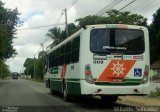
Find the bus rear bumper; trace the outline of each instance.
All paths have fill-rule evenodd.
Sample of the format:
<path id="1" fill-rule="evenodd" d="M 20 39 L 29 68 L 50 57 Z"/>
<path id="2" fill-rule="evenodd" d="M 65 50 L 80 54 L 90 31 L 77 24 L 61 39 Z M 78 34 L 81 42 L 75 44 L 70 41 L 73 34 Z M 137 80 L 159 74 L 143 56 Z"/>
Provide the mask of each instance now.
<path id="1" fill-rule="evenodd" d="M 145 95 L 150 94 L 150 88 L 149 83 L 132 86 L 114 86 L 108 85 L 110 86 L 104 85 L 100 85 L 90 84 L 85 81 L 86 80 L 80 80 L 82 81 L 81 84 L 81 94 L 84 95 Z"/>

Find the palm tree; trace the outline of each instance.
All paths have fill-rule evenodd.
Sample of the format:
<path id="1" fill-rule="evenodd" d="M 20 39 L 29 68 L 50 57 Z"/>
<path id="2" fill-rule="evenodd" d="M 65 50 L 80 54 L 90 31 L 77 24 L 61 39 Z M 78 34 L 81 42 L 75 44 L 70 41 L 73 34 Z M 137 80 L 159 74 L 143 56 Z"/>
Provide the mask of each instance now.
<path id="1" fill-rule="evenodd" d="M 56 46 L 59 42 L 60 44 L 61 38 L 61 32 L 60 28 L 55 27 L 53 28 L 48 30 L 48 33 L 45 35 L 47 36 L 54 40 L 51 46 L 52 47 Z"/>

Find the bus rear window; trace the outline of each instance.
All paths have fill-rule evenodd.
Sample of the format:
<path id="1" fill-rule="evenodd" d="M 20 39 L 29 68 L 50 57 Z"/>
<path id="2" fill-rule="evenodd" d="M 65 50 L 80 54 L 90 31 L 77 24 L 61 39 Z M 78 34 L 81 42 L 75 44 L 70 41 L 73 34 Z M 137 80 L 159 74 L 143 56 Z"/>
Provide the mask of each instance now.
<path id="1" fill-rule="evenodd" d="M 92 29 L 90 35 L 90 48 L 93 53 L 106 53 L 108 54 L 113 53 L 117 52 L 115 53 L 132 54 L 140 54 L 144 52 L 144 35 L 143 31 L 134 29 Z"/>

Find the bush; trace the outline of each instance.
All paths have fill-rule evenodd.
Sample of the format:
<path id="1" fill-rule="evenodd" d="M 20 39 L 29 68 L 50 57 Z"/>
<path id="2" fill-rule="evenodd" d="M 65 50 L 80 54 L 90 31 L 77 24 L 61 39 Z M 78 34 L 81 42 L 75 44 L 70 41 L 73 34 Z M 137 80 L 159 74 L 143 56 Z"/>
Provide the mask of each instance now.
<path id="1" fill-rule="evenodd" d="M 157 87 L 155 92 L 151 91 L 150 96 L 149 94 L 150 97 L 159 98 L 160 100 L 160 88 Z"/>

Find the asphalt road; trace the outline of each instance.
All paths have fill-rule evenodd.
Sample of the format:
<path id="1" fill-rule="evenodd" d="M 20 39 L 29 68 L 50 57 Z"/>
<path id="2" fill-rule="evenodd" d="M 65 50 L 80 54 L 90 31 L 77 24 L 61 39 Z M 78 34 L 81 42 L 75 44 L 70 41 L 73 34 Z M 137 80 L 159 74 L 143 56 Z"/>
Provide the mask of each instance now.
<path id="1" fill-rule="evenodd" d="M 132 107 L 124 105 L 118 103 L 108 104 L 104 102 L 97 98 L 86 97 L 72 98 L 72 101 L 70 102 L 66 102 L 59 96 L 61 95 L 54 95 L 54 96 L 50 94 L 49 89 L 45 88 L 44 83 L 40 83 L 28 80 L 23 80 L 21 79 L 15 80 L 9 79 L 11 80 L 0 80 L 0 112 L 26 112 L 108 112 L 115 111 L 114 109 L 118 108 L 119 109 L 132 109 Z"/>

